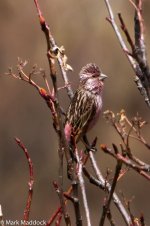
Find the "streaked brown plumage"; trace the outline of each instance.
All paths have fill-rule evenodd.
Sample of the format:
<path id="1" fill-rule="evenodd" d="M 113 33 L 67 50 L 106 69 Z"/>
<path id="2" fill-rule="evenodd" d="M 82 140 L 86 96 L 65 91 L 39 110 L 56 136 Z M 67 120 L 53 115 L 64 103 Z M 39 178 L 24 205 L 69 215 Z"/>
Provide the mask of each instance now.
<path id="1" fill-rule="evenodd" d="M 93 127 L 99 117 L 102 107 L 102 100 L 103 82 L 104 80 L 107 76 L 101 73 L 100 69 L 94 64 L 92 62 L 81 69 L 79 76 L 80 76 L 80 82 L 79 87 L 76 92 L 71 102 L 67 112 L 65 126 L 65 135 L 68 142 L 70 142 L 71 136 L 72 134 L 75 138 L 76 142 L 90 129 Z"/>

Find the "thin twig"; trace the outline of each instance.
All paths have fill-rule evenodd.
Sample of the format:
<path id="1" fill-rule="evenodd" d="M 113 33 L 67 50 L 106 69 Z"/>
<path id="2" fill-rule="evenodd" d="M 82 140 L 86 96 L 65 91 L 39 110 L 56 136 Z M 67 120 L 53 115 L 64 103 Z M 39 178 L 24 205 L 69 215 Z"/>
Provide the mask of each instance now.
<path id="1" fill-rule="evenodd" d="M 50 29 L 48 25 L 46 23 L 41 11 L 37 0 L 34 0 L 38 13 L 38 15 L 39 17 L 42 30 L 45 30 L 45 25 L 46 25 L 46 29 L 48 33 L 47 34 L 46 33 L 48 39 L 47 40 L 47 41 L 50 41 L 48 48 L 49 51 L 50 49 L 50 45 L 53 45 L 51 46 L 53 50 L 54 51 L 57 53 L 58 53 L 59 50 L 61 52 L 59 47 L 57 46 L 55 41 L 50 31 Z M 71 100 L 73 96 L 74 95 L 69 81 L 68 78 L 66 71 L 64 68 L 64 62 L 62 56 L 61 58 L 61 54 L 57 54 L 57 58 L 59 64 L 63 79 L 64 79 L 66 89 L 67 89 L 68 96 L 69 96 Z M 49 39 L 50 37 L 50 40 L 48 40 Z"/>
<path id="2" fill-rule="evenodd" d="M 150 175 L 145 172 L 149 172 L 150 171 L 149 166 L 147 169 L 147 165 L 145 166 L 139 166 L 132 162 L 131 159 L 129 159 L 125 157 L 119 153 L 115 154 L 117 153 L 115 153 L 109 148 L 105 145 L 101 145 L 101 149 L 106 153 L 112 156 L 117 160 L 123 161 L 121 162 L 123 163 L 129 167 L 130 167 L 136 171 L 138 173 L 144 177 L 148 180 L 150 180 Z"/>
<path id="3" fill-rule="evenodd" d="M 52 35 L 50 29 L 43 16 L 41 11 L 37 0 L 34 0 L 38 14 L 41 27 L 42 30 L 45 36 L 47 44 L 47 57 L 49 65 L 50 75 L 53 85 L 55 98 L 54 105 L 56 110 L 57 116 L 57 124 L 55 124 L 55 125 L 59 140 L 59 174 L 59 178 L 60 196 L 60 201 L 62 208 L 63 213 L 66 224 L 66 225 L 70 225 L 70 218 L 67 212 L 64 199 L 63 192 L 63 158 L 64 152 L 68 166 L 68 168 L 71 168 L 72 161 L 71 163 L 70 159 L 71 159 L 68 146 L 66 142 L 61 114 L 61 109 L 59 103 L 59 99 L 57 89 L 57 78 L 56 71 L 55 60 L 58 56 L 58 52 L 59 48 L 58 48 Z"/>
<path id="4" fill-rule="evenodd" d="M 25 67 L 27 63 L 26 60 L 24 63 L 19 57 L 18 61 L 18 65 L 17 66 L 18 74 L 20 75 L 15 75 L 12 70 L 13 69 L 9 69 L 9 72 L 7 74 L 12 76 L 13 77 L 17 79 L 19 79 L 31 85 L 35 88 L 36 88 L 40 95 L 45 101 L 47 105 L 51 111 L 53 120 L 53 124 L 56 125 L 57 123 L 57 115 L 54 105 L 55 98 L 54 97 L 50 92 L 50 89 L 48 94 L 47 91 L 43 88 L 42 88 L 35 82 L 31 79 L 31 72 L 28 76 L 24 71 L 23 68 Z"/>
<path id="5" fill-rule="evenodd" d="M 108 211 L 109 212 L 111 201 L 113 197 L 114 192 L 117 184 L 117 182 L 120 172 L 122 166 L 122 162 L 118 160 L 117 162 L 114 178 L 112 184 L 111 189 L 109 193 L 108 200 L 106 203 L 105 205 L 104 203 L 103 210 L 100 222 L 100 224 L 98 225 L 102 226 L 104 225 L 105 219 L 107 215 Z"/>
<path id="6" fill-rule="evenodd" d="M 33 164 L 27 149 L 24 145 L 20 140 L 21 139 L 15 138 L 15 140 L 18 145 L 23 151 L 25 155 L 28 162 L 29 168 L 29 180 L 28 185 L 29 187 L 28 196 L 25 209 L 24 212 L 24 226 L 28 225 L 29 217 L 31 207 L 33 192 L 34 177 L 33 170 Z"/>
<path id="7" fill-rule="evenodd" d="M 131 47 L 132 51 L 132 54 L 135 50 L 135 47 L 132 39 L 128 31 L 128 29 L 127 29 L 122 17 L 121 13 L 118 13 L 118 17 L 120 21 L 122 30 L 123 30 L 126 36 L 127 40 Z"/>
<path id="8" fill-rule="evenodd" d="M 92 166 L 96 175 L 96 177 L 99 179 L 96 181 L 96 185 L 100 187 L 101 189 L 106 190 L 106 188 L 109 193 L 111 189 L 111 185 L 108 183 L 109 182 L 105 180 L 98 166 L 97 167 L 97 163 L 94 156 L 93 152 L 90 151 L 89 154 Z M 123 218 L 127 226 L 130 226 L 131 220 L 129 215 L 128 214 L 121 201 L 115 192 L 114 191 L 113 197 L 113 201 Z"/>
<path id="9" fill-rule="evenodd" d="M 121 46 L 133 69 L 136 75 L 135 82 L 142 96 L 143 94 L 144 98 L 144 99 L 147 105 L 150 107 L 150 71 L 148 65 L 145 68 L 143 62 L 137 53 L 136 55 L 134 50 L 134 58 L 133 56 L 133 52 L 131 55 L 130 52 L 122 37 L 118 27 L 115 21 L 113 12 L 110 5 L 109 0 L 104 0 L 109 14 L 109 18 L 106 19 L 109 21 L 113 28 Z M 129 42 L 129 44 L 133 43 L 130 38 L 129 34 L 124 26 L 122 26 L 123 30 Z M 141 79 L 142 76 L 142 79 L 144 75 L 147 79 L 146 83 L 145 81 L 144 83 Z M 131 45 L 131 49 L 133 49 L 133 45 Z M 147 75 L 146 76 L 144 72 L 146 72 Z M 123 21 L 122 19 L 121 24 Z M 120 13 L 119 15 L 121 15 Z"/>
<path id="10" fill-rule="evenodd" d="M 76 225 L 78 226 L 82 226 L 82 218 L 81 214 L 80 205 L 78 193 L 78 185 L 77 181 L 73 181 L 72 184 L 72 189 L 73 193 L 72 197 L 68 192 L 63 194 L 65 195 L 64 196 L 73 203 L 75 212 L 76 220 Z"/>
<path id="11" fill-rule="evenodd" d="M 116 226 L 116 225 L 112 217 L 112 215 L 110 211 L 110 209 L 107 213 L 107 217 L 109 221 L 111 226 Z"/>
<path id="12" fill-rule="evenodd" d="M 60 200 L 61 200 L 61 189 L 59 185 L 54 181 L 53 184 L 56 191 Z M 66 215 L 68 214 L 67 211 L 65 216 L 64 215 L 65 219 L 64 217 L 67 226 L 71 226 L 71 220 L 69 215 Z M 63 214 L 63 207 L 61 207 L 60 211 L 57 211 L 57 214 L 54 216 L 60 217 L 57 215 L 61 214 L 61 211 Z M 64 198 L 64 204 L 66 207 L 66 203 Z M 64 194 L 63 195 L 64 197 Z"/>
<path id="13" fill-rule="evenodd" d="M 109 14 L 110 17 L 106 19 L 109 21 L 113 28 L 115 32 L 115 34 L 116 34 L 120 44 L 123 49 L 125 53 L 129 53 L 130 52 L 127 47 L 121 35 L 118 27 L 116 23 L 115 24 L 115 20 L 114 17 L 113 12 L 110 5 L 109 0 L 105 0 L 105 3 L 108 10 Z M 126 54 L 126 55 L 134 70 L 136 69 L 136 63 L 134 59 L 128 54 Z"/>
<path id="14" fill-rule="evenodd" d="M 47 226 L 53 225 L 52 224 L 60 212 L 62 212 L 62 208 L 60 206 L 52 215 L 46 225 Z"/>
<path id="15" fill-rule="evenodd" d="M 55 226 L 60 226 L 61 225 L 62 215 L 60 212 L 57 220 L 55 224 Z"/>
<path id="16" fill-rule="evenodd" d="M 47 226 L 53 225 L 52 224 L 60 212 L 62 212 L 62 208 L 60 205 L 55 212 L 54 210 L 54 212 L 51 216 L 46 225 Z M 71 194 L 72 190 L 72 186 L 70 187 L 69 187 L 68 191 L 64 193 L 67 194 L 69 194 L 67 195 Z M 67 205 L 67 200 L 65 200 L 65 205 Z"/>

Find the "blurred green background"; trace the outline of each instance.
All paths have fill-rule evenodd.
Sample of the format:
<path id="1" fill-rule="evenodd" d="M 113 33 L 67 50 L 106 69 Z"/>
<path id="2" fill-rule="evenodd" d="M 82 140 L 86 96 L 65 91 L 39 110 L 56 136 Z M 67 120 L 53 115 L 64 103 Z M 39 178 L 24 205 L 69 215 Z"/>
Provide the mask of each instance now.
<path id="1" fill-rule="evenodd" d="M 57 138 L 53 129 L 51 115 L 46 105 L 35 89 L 21 81 L 12 78 L 3 74 L 8 71 L 8 67 L 11 66 L 16 70 L 17 56 L 29 62 L 25 70 L 28 74 L 32 69 L 32 65 L 36 64 L 41 68 L 45 69 L 47 75 L 49 75 L 48 65 L 46 55 L 46 44 L 44 35 L 41 31 L 35 7 L 33 1 L 17 0 L 0 0 L 0 26 L 1 30 L 0 41 L 0 147 L 0 202 L 2 206 L 5 219 L 17 220 L 22 219 L 28 188 L 28 166 L 24 155 L 15 143 L 14 138 L 16 136 L 22 140 L 28 149 L 34 165 L 35 180 L 33 201 L 31 211 L 31 219 L 43 220 L 48 220 L 52 213 L 59 205 L 59 201 L 52 184 L 53 180 L 57 180 L 58 176 L 58 169 Z M 78 1 L 68 0 L 38 0 L 42 11 L 50 27 L 58 46 L 64 45 L 68 58 L 68 62 L 74 69 L 73 73 L 69 72 L 68 75 L 74 89 L 78 87 L 78 74 L 82 66 L 90 62 L 94 62 L 100 66 L 103 72 L 110 77 L 105 83 L 104 98 L 104 105 L 103 110 L 109 109 L 117 113 L 124 108 L 131 119 L 137 112 L 147 121 L 149 121 L 149 110 L 139 92 L 133 81 L 134 75 L 130 65 L 122 51 L 112 28 L 105 18 L 108 14 L 105 6 L 104 1 L 98 1 L 82 0 Z M 150 201 L 149 190 L 150 192 L 150 184 L 147 180 L 130 170 L 128 174 L 118 183 L 117 192 L 122 191 L 127 198 L 135 197 L 131 205 L 134 214 L 137 216 L 144 212 L 147 225 L 150 225 L 150 217 L 149 213 Z M 97 135 L 99 139 L 97 144 L 106 143 L 110 146 L 112 142 L 119 145 L 120 139 L 112 127 L 101 117 L 95 128 L 88 134 L 91 140 Z M 99 220 L 104 197 L 104 192 L 89 184 L 86 179 L 88 197 L 93 225 L 98 225 Z M 133 37 L 133 20 L 134 10 L 127 0 L 110 0 L 117 20 L 117 13 L 121 12 L 124 19 L 130 32 Z M 99 150 L 97 153 L 97 162 L 105 176 L 108 167 L 114 172 L 115 162 L 110 156 L 104 154 Z M 144 0 L 143 12 L 145 23 L 147 53 L 149 53 L 150 44 L 149 40 L 150 34 L 150 22 L 149 18 L 150 4 L 150 0 Z M 134 154 L 143 160 L 150 163 L 149 159 L 150 155 L 147 150 L 134 141 L 131 146 Z M 62 106 L 66 109 L 69 103 L 69 100 L 65 90 L 60 90 L 60 99 Z M 122 220 L 115 207 L 112 207 L 114 218 L 118 224 L 123 225 Z M 148 141 L 149 138 L 149 124 L 144 129 L 143 134 Z M 39 84 L 43 84 L 42 78 L 35 78 Z M 58 72 L 59 85 L 62 86 L 62 80 Z M 65 188 L 68 188 L 67 179 Z M 92 172 L 90 165 L 88 169 Z"/>

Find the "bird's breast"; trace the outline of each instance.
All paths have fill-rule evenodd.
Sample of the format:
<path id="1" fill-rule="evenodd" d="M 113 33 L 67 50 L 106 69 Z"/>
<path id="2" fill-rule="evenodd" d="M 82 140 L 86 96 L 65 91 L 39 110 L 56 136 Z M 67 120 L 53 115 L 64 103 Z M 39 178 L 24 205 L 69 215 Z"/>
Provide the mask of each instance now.
<path id="1" fill-rule="evenodd" d="M 95 107 L 96 111 L 95 109 L 95 114 L 94 114 L 92 119 L 90 123 L 89 122 L 88 130 L 90 130 L 97 122 L 99 118 L 100 114 L 102 110 L 102 97 L 99 95 L 97 95 L 93 98 L 95 98 Z"/>

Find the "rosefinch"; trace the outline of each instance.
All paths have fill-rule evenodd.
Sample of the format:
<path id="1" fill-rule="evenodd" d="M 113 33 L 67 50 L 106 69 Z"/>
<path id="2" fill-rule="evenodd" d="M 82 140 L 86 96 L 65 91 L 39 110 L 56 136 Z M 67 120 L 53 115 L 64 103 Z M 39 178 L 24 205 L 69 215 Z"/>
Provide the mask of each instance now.
<path id="1" fill-rule="evenodd" d="M 107 79 L 107 76 L 103 74 L 102 73 L 98 67 L 94 64 L 93 63 L 89 63 L 81 69 L 80 74 L 79 72 L 80 82 L 79 87 L 76 92 L 71 102 L 66 115 L 65 130 L 64 130 L 66 138 L 69 144 L 71 141 L 71 137 L 74 137 L 76 143 L 77 142 L 78 142 L 80 138 L 84 136 L 88 130 L 92 128 L 95 124 L 97 120 L 98 119 L 102 109 L 102 93 L 104 84 L 103 82 L 106 77 Z"/>

